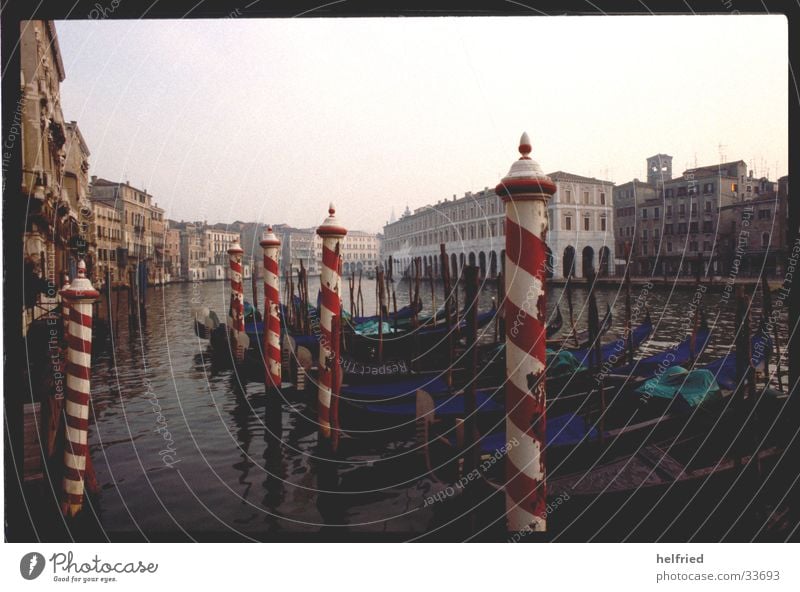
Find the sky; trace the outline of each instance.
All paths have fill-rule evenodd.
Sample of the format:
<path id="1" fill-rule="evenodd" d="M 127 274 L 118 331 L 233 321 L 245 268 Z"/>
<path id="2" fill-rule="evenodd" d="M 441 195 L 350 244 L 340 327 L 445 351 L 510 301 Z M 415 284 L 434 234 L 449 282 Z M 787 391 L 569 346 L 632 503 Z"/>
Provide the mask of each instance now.
<path id="1" fill-rule="evenodd" d="M 658 153 L 671 154 L 676 175 L 687 167 L 743 159 L 759 174 L 775 179 L 788 171 L 788 26 L 784 16 L 714 16 L 546 17 L 455 17 L 355 19 L 88 20 L 56 22 L 66 76 L 61 89 L 63 116 L 78 123 L 91 152 L 91 174 L 145 188 L 172 219 L 231 223 L 234 219 L 315 227 L 324 220 L 331 200 L 343 225 L 351 229 L 380 231 L 390 215 L 496 185 L 516 158 L 520 133 L 530 133 L 534 157 L 546 172 L 559 170 L 621 182 L 646 178 L 645 158 Z"/>

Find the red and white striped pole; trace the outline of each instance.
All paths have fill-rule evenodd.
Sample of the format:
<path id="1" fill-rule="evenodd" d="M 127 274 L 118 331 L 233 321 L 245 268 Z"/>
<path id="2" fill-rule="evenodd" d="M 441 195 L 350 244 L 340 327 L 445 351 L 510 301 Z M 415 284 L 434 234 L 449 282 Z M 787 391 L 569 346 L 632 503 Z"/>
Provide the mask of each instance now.
<path id="1" fill-rule="evenodd" d="M 68 339 L 70 314 L 69 309 L 69 303 L 62 295 L 61 308 L 63 323 L 63 333 L 65 342 Z M 69 290 L 70 286 L 70 280 L 68 275 L 64 275 L 64 283 L 61 290 L 65 291 Z"/>
<path id="2" fill-rule="evenodd" d="M 82 508 L 85 487 L 84 481 L 87 464 L 91 365 L 92 327 L 93 302 L 99 297 L 99 292 L 95 290 L 86 274 L 86 263 L 82 260 L 78 262 L 77 277 L 68 288 L 61 291 L 61 297 L 66 301 L 70 316 L 68 332 L 67 376 L 66 383 L 66 421 L 64 458 L 63 495 L 60 511 L 66 516 L 75 516 Z"/>
<path id="3" fill-rule="evenodd" d="M 281 347 L 280 343 L 281 325 L 280 317 L 279 270 L 278 261 L 281 243 L 274 233 L 271 225 L 267 230 L 267 234 L 260 243 L 263 250 L 264 288 L 265 309 L 263 330 L 264 334 L 264 342 L 265 384 L 267 391 L 271 389 L 279 389 L 281 385 Z"/>
<path id="4" fill-rule="evenodd" d="M 519 149 L 522 157 L 512 165 L 508 174 L 496 187 L 496 193 L 501 196 L 506 206 L 505 307 L 506 331 L 506 432 L 508 452 L 506 462 L 506 511 L 508 532 L 546 531 L 545 451 L 546 435 L 545 409 L 546 319 L 545 281 L 547 214 L 547 203 L 556 190 L 555 184 L 542 171 L 538 163 L 530 158 L 531 146 L 527 133 L 522 134 Z"/>
<path id="5" fill-rule="evenodd" d="M 318 364 L 319 368 L 318 417 L 322 435 L 328 439 L 331 435 L 330 411 L 333 374 L 338 365 L 338 360 L 333 359 L 332 328 L 332 317 L 341 313 L 341 278 L 339 274 L 338 254 L 342 249 L 341 241 L 347 233 L 346 229 L 339 224 L 335 216 L 335 209 L 332 202 L 329 207 L 329 216 L 317 230 L 317 234 L 322 238 L 322 265 L 320 281 L 322 295 L 320 313 L 321 343 L 320 343 Z"/>
<path id="6" fill-rule="evenodd" d="M 237 241 L 228 249 L 230 269 L 231 301 L 229 315 L 229 334 L 231 346 L 235 356 L 236 361 L 241 362 L 244 358 L 246 336 L 244 322 L 244 307 L 242 261 L 243 250 Z"/>

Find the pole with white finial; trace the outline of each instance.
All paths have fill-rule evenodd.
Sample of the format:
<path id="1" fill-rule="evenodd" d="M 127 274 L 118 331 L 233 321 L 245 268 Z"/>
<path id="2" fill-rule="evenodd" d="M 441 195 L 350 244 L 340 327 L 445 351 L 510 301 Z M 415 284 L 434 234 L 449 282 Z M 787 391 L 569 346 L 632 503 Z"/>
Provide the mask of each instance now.
<path id="1" fill-rule="evenodd" d="M 545 389 L 546 373 L 546 334 L 545 267 L 547 260 L 545 238 L 548 225 L 546 204 L 557 189 L 552 180 L 543 173 L 538 163 L 530 158 L 531 146 L 527 133 L 522 134 L 519 149 L 522 157 L 512 164 L 509 172 L 496 187 L 496 192 L 504 200 L 506 213 L 505 285 L 506 353 L 506 434 L 509 450 L 506 461 L 506 515 L 508 532 L 546 531 L 545 453 L 546 405 Z"/>
<path id="2" fill-rule="evenodd" d="M 281 242 L 274 233 L 272 226 L 269 226 L 265 237 L 260 242 L 263 252 L 264 292 L 265 306 L 263 331 L 264 335 L 265 388 L 267 392 L 281 387 L 281 347 L 280 343 L 281 325 L 279 313 L 280 305 L 279 282 L 279 267 L 278 260 Z"/>
<path id="3" fill-rule="evenodd" d="M 243 250 L 236 240 L 228 250 L 229 257 L 230 271 L 231 300 L 229 314 L 229 339 L 236 362 L 243 362 L 245 353 L 247 336 L 245 332 L 242 262 Z"/>
<path id="4" fill-rule="evenodd" d="M 322 238 L 322 264 L 320 281 L 322 294 L 320 312 L 321 341 L 319 351 L 319 365 L 318 416 L 321 433 L 326 439 L 331 437 L 330 410 L 334 372 L 338 372 L 339 360 L 334 359 L 334 349 L 332 341 L 332 323 L 334 315 L 339 315 L 341 308 L 341 281 L 338 258 L 342 248 L 341 241 L 348 232 L 336 219 L 334 206 L 332 202 L 329 207 L 329 215 L 317 230 L 317 234 Z"/>
<path id="5" fill-rule="evenodd" d="M 91 367 L 93 302 L 100 296 L 86 276 L 86 264 L 82 259 L 77 265 L 77 278 L 66 288 L 60 292 L 69 312 L 66 395 L 65 415 L 66 419 L 64 457 L 63 493 L 61 511 L 66 516 L 75 516 L 82 508 L 85 487 L 84 480 L 87 464 Z"/>

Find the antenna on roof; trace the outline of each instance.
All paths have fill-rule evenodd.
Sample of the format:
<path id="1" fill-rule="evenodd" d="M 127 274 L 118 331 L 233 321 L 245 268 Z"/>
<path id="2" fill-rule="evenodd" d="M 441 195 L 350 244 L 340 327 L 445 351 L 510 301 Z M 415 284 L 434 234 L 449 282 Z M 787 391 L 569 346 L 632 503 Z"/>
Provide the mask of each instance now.
<path id="1" fill-rule="evenodd" d="M 723 151 L 727 146 L 720 143 L 718 144 L 718 148 L 720 159 L 720 163 L 723 163 L 725 159 L 725 156 Z"/>

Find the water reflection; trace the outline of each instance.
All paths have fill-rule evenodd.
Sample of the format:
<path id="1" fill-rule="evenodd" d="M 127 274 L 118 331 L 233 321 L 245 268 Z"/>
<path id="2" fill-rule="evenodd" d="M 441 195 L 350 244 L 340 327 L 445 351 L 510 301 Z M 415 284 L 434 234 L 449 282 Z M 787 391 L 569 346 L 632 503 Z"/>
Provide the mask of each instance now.
<path id="1" fill-rule="evenodd" d="M 287 398 L 276 393 L 265 396 L 263 383 L 245 382 L 232 371 L 215 368 L 208 354 L 208 342 L 195 337 L 189 315 L 193 296 L 224 318 L 228 284 L 221 282 L 195 285 L 179 284 L 150 290 L 147 319 L 128 324 L 125 295 L 120 294 L 116 327 L 103 347 L 99 343 L 93 365 L 91 448 L 101 492 L 98 499 L 102 523 L 109 532 L 141 533 L 145 536 L 168 533 L 220 532 L 264 540 L 280 532 L 413 531 L 424 532 L 434 518 L 429 510 L 419 510 L 426 489 L 416 481 L 403 483 L 403 473 L 418 474 L 411 440 L 380 447 L 353 448 L 338 457 L 320 451 L 314 419 L 315 389 Z M 646 293 L 637 323 L 649 309 L 655 328 L 653 337 L 642 347 L 645 354 L 657 352 L 685 337 L 687 313 L 693 294 L 691 287 L 655 288 Z M 728 353 L 736 334 L 734 302 L 722 300 L 720 288 L 709 289 L 704 298 L 712 337 L 700 363 Z M 596 291 L 600 311 L 609 303 L 615 320 L 610 334 L 620 330 L 625 317 L 624 292 L 620 287 L 602 286 Z M 162 463 L 163 436 L 158 432 L 153 400 L 143 382 L 146 377 L 174 440 L 178 462 L 172 469 Z M 588 316 L 586 287 L 576 286 L 573 291 L 574 324 L 584 328 Z M 563 288 L 549 287 L 547 297 L 549 315 L 559 306 L 567 328 L 569 321 Z M 486 283 L 481 292 L 481 309 L 488 309 L 498 294 L 495 283 Z M 751 316 L 754 329 L 760 316 L 761 297 L 758 288 L 746 288 L 753 297 Z M 374 310 L 374 283 L 364 279 L 365 315 Z M 408 282 L 394 283 L 398 307 L 408 302 Z M 426 312 L 433 308 L 429 283 L 420 288 Z M 786 343 L 788 324 L 783 316 L 778 324 L 782 344 Z M 441 283 L 434 284 L 437 305 L 444 299 Z M 632 287 L 632 301 L 643 295 L 641 286 Z M 310 293 L 317 290 L 312 277 Z"/>

